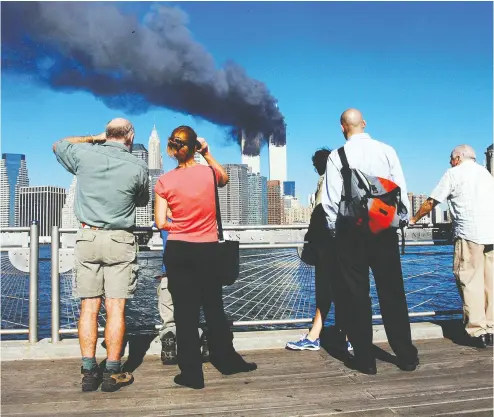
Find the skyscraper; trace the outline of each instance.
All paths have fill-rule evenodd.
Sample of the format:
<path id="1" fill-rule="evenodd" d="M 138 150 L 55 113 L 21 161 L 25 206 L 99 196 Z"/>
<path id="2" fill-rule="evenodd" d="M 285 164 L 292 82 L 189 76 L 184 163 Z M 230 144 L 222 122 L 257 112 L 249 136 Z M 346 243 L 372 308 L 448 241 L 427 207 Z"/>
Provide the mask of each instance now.
<path id="1" fill-rule="evenodd" d="M 151 212 L 151 218 L 154 222 L 154 215 L 155 195 L 155 187 L 157 182 L 159 178 L 163 173 L 163 171 L 161 170 L 151 170 L 150 168 L 149 172 L 150 178 L 150 190 Z"/>
<path id="2" fill-rule="evenodd" d="M 19 187 L 29 186 L 28 172 L 26 164 L 25 155 L 20 154 L 2 153 L 1 173 L 2 177 L 1 182 L 1 189 L 0 193 L 2 201 L 0 205 L 0 224 L 3 226 L 19 226 L 19 200 Z"/>
<path id="3" fill-rule="evenodd" d="M 411 206 L 412 212 L 411 216 L 415 214 L 420 208 L 423 203 L 427 200 L 428 196 L 426 195 L 416 195 L 414 194 L 412 198 L 412 204 Z M 419 224 L 432 224 L 432 220 L 431 213 L 429 213 L 417 222 Z"/>
<path id="4" fill-rule="evenodd" d="M 273 142 L 272 143 L 272 136 L 269 141 L 269 180 L 271 181 L 275 180 L 280 181 L 281 184 L 287 180 L 287 160 L 286 145 L 282 146 L 275 146 Z M 280 189 L 281 194 L 282 189 Z"/>
<path id="5" fill-rule="evenodd" d="M 135 222 L 136 226 L 141 227 L 148 227 L 152 226 L 152 207 L 153 203 L 151 195 L 154 194 L 154 189 L 152 189 L 152 178 L 153 177 L 149 176 L 149 190 L 150 196 L 149 201 L 147 205 L 143 207 L 136 207 L 136 217 Z"/>
<path id="6" fill-rule="evenodd" d="M 47 186 L 34 186 L 30 187 L 19 187 L 19 227 L 26 227 L 30 225 L 31 221 L 35 220 L 39 220 L 39 230 L 40 236 L 50 236 L 52 227 L 56 225 L 60 227 L 62 224 L 62 211 L 66 196 L 66 191 L 63 187 Z"/>
<path id="7" fill-rule="evenodd" d="M 260 225 L 267 224 L 268 220 L 268 211 L 267 188 L 267 178 L 257 173 L 249 173 L 248 176 L 249 189 L 248 196 L 248 213 L 247 224 L 252 225 Z"/>
<path id="8" fill-rule="evenodd" d="M 152 177 L 150 174 L 149 179 L 149 186 L 150 198 L 148 204 L 144 207 L 136 207 L 136 217 L 135 222 L 136 226 L 143 227 L 147 227 L 151 226 L 152 222 L 152 214 L 153 212 L 152 207 L 154 207 L 154 187 L 152 183 Z M 151 135 L 149 144 L 150 148 L 150 152 L 148 152 L 143 144 L 138 143 L 134 143 L 132 150 L 132 154 L 146 162 L 148 167 L 152 160 L 151 150 L 151 146 L 155 146 L 155 142 L 151 143 L 151 137 L 153 137 L 153 133 L 156 132 L 157 141 L 158 147 L 158 154 L 161 158 L 159 151 L 159 146 L 160 144 L 155 127 L 153 127 L 153 131 Z M 151 175 L 151 169 L 150 172 Z"/>
<path id="9" fill-rule="evenodd" d="M 9 212 L 10 194 L 10 190 L 7 173 L 6 163 L 5 159 L 2 158 L 0 162 L 0 227 L 9 227 L 9 218 L 10 210 Z"/>
<path id="10" fill-rule="evenodd" d="M 281 195 L 281 188 L 280 181 L 276 180 L 267 181 L 268 205 L 268 224 L 273 225 L 282 225 L 284 218 L 284 210 L 283 201 Z"/>
<path id="11" fill-rule="evenodd" d="M 74 205 L 76 190 L 77 182 L 77 178 L 78 177 L 74 176 L 71 184 L 67 193 L 67 198 L 66 196 L 65 202 L 62 209 L 62 221 L 61 228 L 79 228 L 79 222 L 75 215 L 74 210 Z"/>
<path id="12" fill-rule="evenodd" d="M 132 147 L 132 151 L 131 153 L 138 158 L 142 160 L 148 165 L 149 165 L 149 156 L 148 152 L 143 144 L 138 143 L 134 143 Z"/>
<path id="13" fill-rule="evenodd" d="M 249 192 L 248 169 L 247 165 L 239 164 L 226 164 L 224 167 L 229 177 L 229 181 L 227 185 L 218 189 L 222 219 L 223 224 L 240 225 L 245 225 L 248 221 L 248 206 Z"/>
<path id="14" fill-rule="evenodd" d="M 150 136 L 148 145 L 149 153 L 149 159 L 148 163 L 149 169 L 158 170 L 163 170 L 163 163 L 160 148 L 160 139 L 155 125 L 154 125 Z"/>
<path id="15" fill-rule="evenodd" d="M 295 181 L 287 181 L 283 182 L 283 193 L 286 197 L 288 195 L 294 197 L 295 197 Z"/>
<path id="16" fill-rule="evenodd" d="M 260 155 L 254 156 L 252 156 L 244 155 L 245 138 L 245 134 L 242 130 L 241 152 L 241 163 L 244 164 L 248 165 L 248 166 L 253 174 L 260 174 Z M 260 133 L 259 136 L 261 135 Z"/>
<path id="17" fill-rule="evenodd" d="M 486 157 L 486 167 L 491 174 L 494 175 L 494 160 L 493 156 L 494 150 L 493 151 L 494 146 L 492 143 L 487 149 L 485 153 Z"/>

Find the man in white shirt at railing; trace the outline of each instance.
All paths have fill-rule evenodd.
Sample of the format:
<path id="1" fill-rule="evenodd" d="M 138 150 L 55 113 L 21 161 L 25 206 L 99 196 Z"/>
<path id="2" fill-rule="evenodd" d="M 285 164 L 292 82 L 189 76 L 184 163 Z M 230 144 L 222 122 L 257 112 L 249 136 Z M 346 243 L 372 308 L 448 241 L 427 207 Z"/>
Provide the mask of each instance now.
<path id="1" fill-rule="evenodd" d="M 407 371 L 414 371 L 419 362 L 416 349 L 412 342 L 406 299 L 404 289 L 397 233 L 395 228 L 384 230 L 377 234 L 373 234 L 365 228 L 357 226 L 338 216 L 343 187 L 342 163 L 336 149 L 328 158 L 325 184 L 322 195 L 322 202 L 327 218 L 328 227 L 336 230 L 336 242 L 338 262 L 340 269 L 341 279 L 336 279 L 331 282 L 335 295 L 335 306 L 340 308 L 346 332 L 354 350 L 355 358 L 349 358 L 349 366 L 364 373 L 373 374 L 377 372 L 372 342 L 372 310 L 370 296 L 369 267 L 373 270 L 384 325 L 389 343 L 396 355 L 400 369 Z M 400 162 L 394 149 L 386 144 L 376 141 L 364 132 L 366 123 L 358 109 L 348 109 L 341 116 L 340 121 L 343 134 L 347 141 L 344 148 L 350 168 L 359 170 L 367 175 L 380 177 L 391 180 L 400 187 L 402 197 L 407 195 L 406 185 Z M 403 202 L 408 210 L 408 199 L 404 197 Z"/>
<path id="2" fill-rule="evenodd" d="M 494 306 L 493 289 L 494 199 L 494 178 L 484 167 L 476 163 L 475 151 L 468 145 L 460 145 L 453 150 L 450 157 L 451 168 L 447 170 L 430 196 L 409 223 L 414 224 L 433 209 L 436 205 L 447 199 L 453 223 L 455 241 L 453 270 L 463 302 L 465 328 L 472 345 L 481 348 L 493 345 L 493 310 Z"/>

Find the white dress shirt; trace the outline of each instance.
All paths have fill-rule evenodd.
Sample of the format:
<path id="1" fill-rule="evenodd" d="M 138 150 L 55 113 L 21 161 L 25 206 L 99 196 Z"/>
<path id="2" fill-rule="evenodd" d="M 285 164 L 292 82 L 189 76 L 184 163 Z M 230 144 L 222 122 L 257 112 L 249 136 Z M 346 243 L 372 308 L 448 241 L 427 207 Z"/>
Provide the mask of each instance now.
<path id="1" fill-rule="evenodd" d="M 344 148 L 350 168 L 357 169 L 370 176 L 378 176 L 395 182 L 401 189 L 401 199 L 410 214 L 409 201 L 407 195 L 406 183 L 398 157 L 394 149 L 390 146 L 375 140 L 365 133 L 360 133 L 350 137 L 345 144 Z M 330 155 L 327 162 L 325 186 L 322 191 L 322 204 L 325 211 L 329 229 L 334 229 L 338 213 L 341 197 L 343 185 L 343 180 L 341 174 L 342 165 L 337 150 L 333 150 Z M 408 221 L 409 214 L 405 217 Z"/>
<path id="2" fill-rule="evenodd" d="M 452 218 L 455 237 L 465 239 L 478 244 L 494 244 L 494 178 L 484 167 L 471 160 L 467 160 L 456 166 L 447 170 L 429 197 L 441 202 L 447 199 Z"/>

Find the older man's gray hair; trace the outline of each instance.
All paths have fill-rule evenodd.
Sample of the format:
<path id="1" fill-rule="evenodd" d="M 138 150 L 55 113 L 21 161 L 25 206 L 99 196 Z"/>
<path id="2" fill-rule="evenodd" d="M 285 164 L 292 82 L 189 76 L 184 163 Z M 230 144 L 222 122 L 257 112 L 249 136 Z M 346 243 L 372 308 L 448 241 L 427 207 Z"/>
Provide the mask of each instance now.
<path id="1" fill-rule="evenodd" d="M 472 160 L 475 161 L 476 159 L 476 155 L 474 149 L 470 146 L 465 144 L 455 147 L 451 154 L 451 157 L 454 158 L 459 157 L 460 161 L 468 160 Z"/>

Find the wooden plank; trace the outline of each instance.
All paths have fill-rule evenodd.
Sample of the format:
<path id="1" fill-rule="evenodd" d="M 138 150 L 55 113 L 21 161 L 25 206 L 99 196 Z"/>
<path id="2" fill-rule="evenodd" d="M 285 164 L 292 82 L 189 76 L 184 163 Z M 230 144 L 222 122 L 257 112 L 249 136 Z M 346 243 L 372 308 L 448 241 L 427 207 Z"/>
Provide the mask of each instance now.
<path id="1" fill-rule="evenodd" d="M 134 373 L 136 380 L 133 385 L 115 393 L 81 393 L 80 388 L 80 360 L 34 361 L 2 362 L 2 415 L 71 415 L 75 416 L 118 415 L 146 415 L 273 416 L 308 415 L 352 415 L 385 416 L 397 414 L 433 415 L 429 413 L 449 413 L 457 407 L 458 412 L 473 413 L 485 413 L 487 401 L 492 407 L 492 350 L 479 350 L 456 345 L 446 340 L 417 343 L 421 357 L 421 364 L 415 372 L 408 373 L 400 370 L 393 364 L 378 360 L 378 375 L 372 376 L 364 375 L 346 368 L 343 363 L 324 352 L 292 352 L 285 350 L 256 351 L 243 355 L 247 360 L 258 362 L 259 369 L 251 373 L 223 376 L 211 364 L 205 364 L 206 389 L 197 391 L 175 386 L 172 377 L 178 373 L 177 366 L 163 366 L 156 356 L 145 357 L 143 362 Z M 388 352 L 390 347 L 383 345 Z"/>

